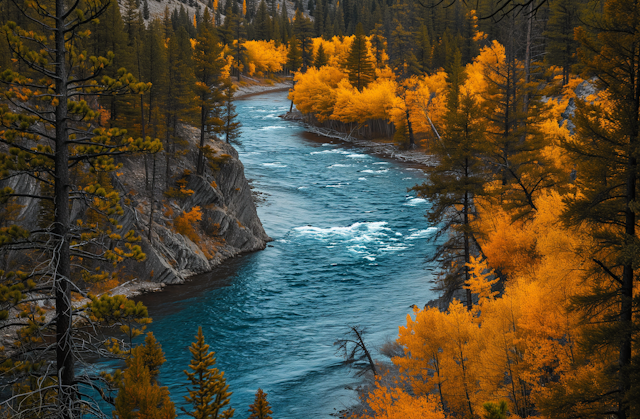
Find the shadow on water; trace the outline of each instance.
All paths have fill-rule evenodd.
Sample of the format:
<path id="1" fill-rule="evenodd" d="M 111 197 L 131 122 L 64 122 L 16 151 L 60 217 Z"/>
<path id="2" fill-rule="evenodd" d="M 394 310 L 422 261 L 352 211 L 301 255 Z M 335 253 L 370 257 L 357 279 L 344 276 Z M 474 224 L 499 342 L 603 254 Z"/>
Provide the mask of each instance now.
<path id="1" fill-rule="evenodd" d="M 189 307 L 189 303 L 201 298 L 212 291 L 232 285 L 235 278 L 237 277 L 243 266 L 250 262 L 251 258 L 256 257 L 256 252 L 253 253 L 243 254 L 227 260 L 209 272 L 191 277 L 185 283 L 181 284 L 168 285 L 160 292 L 144 294 L 136 297 L 135 300 L 140 301 L 149 308 L 149 315 L 155 320 L 159 320 L 168 315 L 175 315 L 181 310 Z"/>

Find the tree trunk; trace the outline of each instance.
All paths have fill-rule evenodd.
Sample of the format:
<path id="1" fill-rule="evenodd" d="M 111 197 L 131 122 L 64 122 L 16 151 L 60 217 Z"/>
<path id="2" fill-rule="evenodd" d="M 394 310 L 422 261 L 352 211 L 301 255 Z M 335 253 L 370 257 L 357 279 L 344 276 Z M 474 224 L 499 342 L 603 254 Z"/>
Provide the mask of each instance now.
<path id="1" fill-rule="evenodd" d="M 150 196 L 150 211 L 148 229 L 148 240 L 152 246 L 152 226 L 154 214 L 155 204 L 155 189 L 156 167 L 156 155 L 154 152 L 153 159 L 152 172 L 152 176 Z"/>
<path id="2" fill-rule="evenodd" d="M 203 150 L 205 141 L 205 133 L 206 115 L 207 113 L 206 106 L 202 105 L 201 110 L 201 118 L 200 141 L 197 162 L 197 167 L 196 171 L 197 175 L 202 175 L 204 171 L 204 154 Z"/>
<path id="3" fill-rule="evenodd" d="M 468 287 L 470 278 L 469 270 L 470 256 L 469 220 L 469 206 L 470 202 L 469 197 L 469 192 L 466 190 L 464 195 L 463 212 L 464 240 L 464 250 L 465 268 L 464 266 L 465 283 Z M 471 310 L 473 305 L 471 289 L 466 289 L 467 309 Z M 465 157 L 465 179 L 468 185 L 469 171 L 469 161 L 468 157 Z"/>
<path id="4" fill-rule="evenodd" d="M 55 110 L 56 128 L 56 135 L 54 196 L 55 211 L 54 226 L 55 242 L 53 246 L 54 285 L 56 293 L 56 371 L 60 381 L 59 386 L 58 401 L 62 418 L 67 419 L 75 416 L 73 410 L 74 402 L 77 397 L 77 390 L 74 383 L 75 377 L 72 335 L 72 315 L 70 275 L 71 276 L 69 234 L 70 222 L 69 195 L 70 180 L 69 165 L 69 151 L 67 147 L 68 129 L 67 130 L 68 103 L 67 84 L 68 80 L 64 29 L 65 25 L 63 17 L 65 12 L 64 1 L 56 0 L 56 25 L 55 34 L 56 56 L 56 90 L 59 100 Z"/>

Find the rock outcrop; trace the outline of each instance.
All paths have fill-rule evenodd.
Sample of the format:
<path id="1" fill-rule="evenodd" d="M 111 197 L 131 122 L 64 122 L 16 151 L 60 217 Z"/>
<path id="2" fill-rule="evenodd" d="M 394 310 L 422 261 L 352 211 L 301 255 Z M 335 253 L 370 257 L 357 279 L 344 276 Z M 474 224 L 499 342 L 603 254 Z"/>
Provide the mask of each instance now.
<path id="1" fill-rule="evenodd" d="M 112 184 L 120 192 L 124 214 L 117 219 L 122 234 L 132 230 L 142 239 L 139 243 L 147 257 L 143 262 L 126 261 L 116 268 L 125 275 L 120 275 L 122 281 L 140 280 L 166 284 L 182 283 L 190 276 L 210 271 L 224 260 L 243 253 L 264 249 L 269 239 L 258 217 L 251 190 L 236 150 L 230 145 L 220 141 L 209 140 L 208 144 L 215 164 L 209 165 L 203 176 L 193 175 L 197 153 L 197 130 L 184 126 L 180 135 L 185 142 L 185 150 L 180 157 L 172 159 L 167 173 L 164 153 L 156 155 L 156 187 L 152 193 L 150 175 L 153 158 L 140 156 L 121 159 L 122 166 L 112 177 Z M 41 208 L 37 202 L 30 198 L 20 198 L 16 201 L 19 214 L 15 217 L 29 229 L 37 225 Z M 36 195 L 39 191 L 39 185 L 31 177 L 24 175 L 14 177 L 5 182 L 0 187 L 10 186 L 19 193 Z M 201 219 L 190 224 L 190 234 L 181 234 L 175 225 L 177 217 L 192 210 L 199 206 Z M 88 207 L 81 201 L 75 200 L 71 212 L 72 219 L 86 219 Z M 177 194 L 166 193 L 166 185 L 182 192 Z M 149 223 L 152 201 L 154 204 L 153 224 Z M 176 185 L 177 180 L 182 184 L 182 188 Z"/>
<path id="2" fill-rule="evenodd" d="M 128 267 L 141 279 L 170 284 L 182 283 L 190 276 L 210 271 L 224 260 L 243 253 L 264 249 L 269 239 L 258 216 L 250 188 L 244 173 L 244 167 L 238 158 L 237 152 L 231 145 L 218 141 L 210 141 L 209 145 L 218 156 L 224 156 L 224 161 L 217 164 L 218 170 L 208 170 L 204 176 L 190 175 L 187 169 L 182 177 L 186 183 L 185 190 L 193 193 L 183 199 L 161 199 L 161 206 L 156 202 L 156 211 L 151 229 L 151 240 L 149 240 L 149 199 L 132 199 L 122 220 L 124 230 L 133 229 L 143 238 L 142 247 L 148 259 L 142 263 L 129 263 Z M 178 233 L 172 226 L 172 218 L 189 211 L 198 206 L 202 214 L 201 220 L 193 225 L 199 239 L 196 243 L 186 235 Z M 131 161 L 123 166 L 123 178 L 136 180 L 140 175 Z M 190 152 L 181 164 L 188 166 L 195 161 L 195 152 Z M 119 186 L 125 192 L 132 181 L 125 181 Z M 137 189 L 144 188 L 141 184 Z"/>

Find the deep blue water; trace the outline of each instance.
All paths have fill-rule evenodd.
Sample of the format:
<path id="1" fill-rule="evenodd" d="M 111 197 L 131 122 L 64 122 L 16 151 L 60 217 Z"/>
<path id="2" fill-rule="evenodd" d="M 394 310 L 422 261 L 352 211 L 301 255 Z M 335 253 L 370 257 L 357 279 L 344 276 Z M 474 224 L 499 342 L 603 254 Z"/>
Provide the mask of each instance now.
<path id="1" fill-rule="evenodd" d="M 414 303 L 421 306 L 433 297 L 430 287 L 431 272 L 424 258 L 434 250 L 426 238 L 435 232 L 424 216 L 428 203 L 407 193 L 407 188 L 423 181 L 423 174 L 419 169 L 368 154 L 365 150 L 305 133 L 300 125 L 277 118 L 290 108 L 285 92 L 256 96 L 236 102 L 243 125 L 240 157 L 255 189 L 265 194 L 258 211 L 266 231 L 274 240 L 266 250 L 243 256 L 227 262 L 213 273 L 201 276 L 185 285 L 169 287 L 166 292 L 142 297 L 155 321 L 150 326 L 166 353 L 167 361 L 161 370 L 160 381 L 169 388 L 178 407 L 184 405 L 185 379 L 183 372 L 190 360 L 189 346 L 200 324 L 233 393 L 231 406 L 236 408 L 236 418 L 246 418 L 258 386 L 267 392 L 276 419 L 325 418 L 355 401 L 354 392 L 344 387 L 357 385 L 358 380 L 335 353 L 334 341 L 344 335 L 348 325 L 362 325 L 368 329 L 367 342 L 374 350 L 389 337 L 394 338 Z"/>

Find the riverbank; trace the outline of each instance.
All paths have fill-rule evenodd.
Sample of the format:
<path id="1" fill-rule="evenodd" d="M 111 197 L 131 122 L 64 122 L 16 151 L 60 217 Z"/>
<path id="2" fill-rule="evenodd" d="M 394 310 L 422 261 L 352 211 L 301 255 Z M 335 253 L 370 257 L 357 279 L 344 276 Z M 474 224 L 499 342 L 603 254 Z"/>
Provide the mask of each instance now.
<path id="1" fill-rule="evenodd" d="M 385 139 L 375 140 L 367 140 L 354 137 L 348 134 L 327 128 L 315 126 L 304 121 L 302 116 L 299 111 L 295 110 L 280 116 L 282 119 L 300 122 L 308 132 L 327 138 L 336 139 L 366 149 L 373 154 L 388 158 L 404 163 L 412 163 L 429 167 L 435 164 L 434 157 L 419 150 L 408 150 L 402 149 L 396 144 Z"/>
<path id="2" fill-rule="evenodd" d="M 281 91 L 288 91 L 292 86 L 292 82 L 290 77 L 261 78 L 245 76 L 242 76 L 240 82 L 236 81 L 233 82 L 236 87 L 236 91 L 234 97 L 236 99 L 245 99 L 257 95 Z"/>

